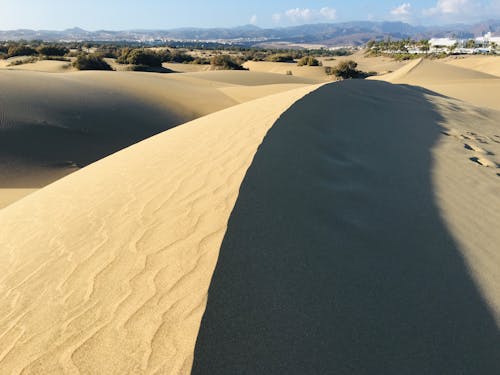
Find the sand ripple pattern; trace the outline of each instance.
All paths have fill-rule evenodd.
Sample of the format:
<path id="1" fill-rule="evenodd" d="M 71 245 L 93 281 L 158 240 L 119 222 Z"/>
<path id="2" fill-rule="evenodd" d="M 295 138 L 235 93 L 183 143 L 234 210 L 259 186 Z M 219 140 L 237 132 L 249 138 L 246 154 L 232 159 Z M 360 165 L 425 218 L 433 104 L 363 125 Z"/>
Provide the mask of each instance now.
<path id="1" fill-rule="evenodd" d="M 185 374 L 191 370 L 195 342 L 207 297 L 207 291 L 230 213 L 233 208 L 243 178 L 259 145 L 267 131 L 287 108 L 316 87 L 312 86 L 261 99 L 219 112 L 168 131 L 100 161 L 0 211 L 0 374 Z"/>

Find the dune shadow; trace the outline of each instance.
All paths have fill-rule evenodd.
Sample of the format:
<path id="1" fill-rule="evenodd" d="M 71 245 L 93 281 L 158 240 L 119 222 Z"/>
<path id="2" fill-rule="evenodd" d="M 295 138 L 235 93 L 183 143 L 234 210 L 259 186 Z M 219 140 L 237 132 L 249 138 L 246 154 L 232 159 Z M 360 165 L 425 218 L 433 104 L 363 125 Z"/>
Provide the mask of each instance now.
<path id="1" fill-rule="evenodd" d="M 242 184 L 236 204 L 230 218 L 209 292 L 207 309 L 203 318 L 194 356 L 193 374 L 496 374 L 500 373 L 500 336 L 493 316 L 473 281 L 458 247 L 441 218 L 435 199 L 432 178 L 432 149 L 440 135 L 440 115 L 422 91 L 383 82 L 352 80 L 324 86 L 305 97 L 283 114 L 264 139 Z"/>

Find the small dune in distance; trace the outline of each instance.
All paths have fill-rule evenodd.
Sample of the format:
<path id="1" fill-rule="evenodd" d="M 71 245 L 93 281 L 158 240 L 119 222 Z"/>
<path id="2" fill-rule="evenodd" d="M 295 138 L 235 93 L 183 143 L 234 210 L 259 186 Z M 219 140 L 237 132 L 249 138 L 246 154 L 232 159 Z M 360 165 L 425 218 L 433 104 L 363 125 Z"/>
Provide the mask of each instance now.
<path id="1" fill-rule="evenodd" d="M 0 374 L 500 374 L 500 58 L 493 49 L 485 55 L 373 53 L 373 46 L 320 48 L 297 44 L 256 47 L 180 45 L 68 41 L 0 41 Z"/>

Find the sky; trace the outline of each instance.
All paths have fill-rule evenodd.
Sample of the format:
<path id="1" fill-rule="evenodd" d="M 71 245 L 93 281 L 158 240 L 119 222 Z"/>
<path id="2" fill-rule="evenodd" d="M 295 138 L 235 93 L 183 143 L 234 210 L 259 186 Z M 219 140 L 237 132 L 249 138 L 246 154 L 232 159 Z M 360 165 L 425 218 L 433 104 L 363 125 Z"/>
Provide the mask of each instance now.
<path id="1" fill-rule="evenodd" d="M 59 30 L 75 27 L 80 27 L 88 30 L 167 29 L 182 27 L 229 27 L 250 24 L 262 27 L 280 27 L 310 23 L 327 22 L 341 22 L 357 20 L 390 21 L 401 21 L 413 24 L 432 25 L 462 22 L 470 23 L 488 19 L 500 19 L 500 0 L 370 0 L 352 1 L 338 0 L 333 1 L 323 0 L 310 1 L 292 0 L 204 0 L 176 0 L 172 1 L 152 0 L 42 0 L 0 0 L 0 30 L 9 30 L 21 28 Z"/>

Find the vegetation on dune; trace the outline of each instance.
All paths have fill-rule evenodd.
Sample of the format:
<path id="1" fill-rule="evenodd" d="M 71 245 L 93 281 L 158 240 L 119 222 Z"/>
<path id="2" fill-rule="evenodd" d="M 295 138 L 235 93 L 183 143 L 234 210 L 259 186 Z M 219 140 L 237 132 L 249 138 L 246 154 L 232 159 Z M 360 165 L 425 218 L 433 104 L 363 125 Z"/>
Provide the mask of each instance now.
<path id="1" fill-rule="evenodd" d="M 33 63 L 34 63 L 40 60 L 38 59 L 40 58 L 33 56 L 30 57 L 25 59 L 15 60 L 11 62 L 7 65 L 9 67 L 16 66 Z"/>
<path id="2" fill-rule="evenodd" d="M 157 53 L 143 49 L 130 49 L 129 48 L 122 50 L 121 56 L 117 60 L 118 63 L 123 64 L 128 64 L 141 66 L 154 67 L 161 67 L 162 61 L 161 57 Z"/>
<path id="3" fill-rule="evenodd" d="M 317 59 L 312 56 L 303 56 L 298 62 L 298 66 L 321 66 L 321 64 Z"/>
<path id="4" fill-rule="evenodd" d="M 48 56 L 65 56 L 69 51 L 69 49 L 65 47 L 53 45 L 42 45 L 37 48 L 37 52 L 41 55 Z"/>
<path id="5" fill-rule="evenodd" d="M 292 54 L 287 54 L 279 53 L 277 54 L 273 54 L 265 58 L 266 61 L 275 62 L 289 63 L 293 63 L 295 62 L 294 57 Z"/>
<path id="6" fill-rule="evenodd" d="M 365 78 L 369 76 L 376 75 L 376 72 L 371 72 L 367 73 L 357 69 L 358 64 L 352 60 L 345 60 L 340 62 L 334 67 L 326 67 L 325 70 L 326 74 L 335 76 L 341 79 Z"/>
<path id="7" fill-rule="evenodd" d="M 74 67 L 79 70 L 98 70 L 109 71 L 113 70 L 109 64 L 103 60 L 102 56 L 94 55 L 79 55 L 73 64 Z"/>
<path id="8" fill-rule="evenodd" d="M 8 57 L 27 56 L 31 56 L 38 55 L 38 51 L 33 48 L 29 46 L 25 45 L 15 45 L 8 48 Z"/>
<path id="9" fill-rule="evenodd" d="M 217 70 L 247 70 L 240 64 L 242 63 L 238 60 L 229 55 L 217 55 L 212 57 L 211 62 L 212 67 Z"/>

